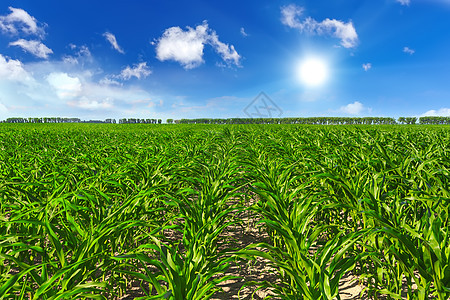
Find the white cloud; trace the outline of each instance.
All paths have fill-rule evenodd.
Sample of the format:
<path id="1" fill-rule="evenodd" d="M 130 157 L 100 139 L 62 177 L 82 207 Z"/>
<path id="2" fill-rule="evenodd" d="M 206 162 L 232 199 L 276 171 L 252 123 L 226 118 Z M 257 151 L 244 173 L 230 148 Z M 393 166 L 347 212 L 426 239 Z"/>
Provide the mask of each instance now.
<path id="1" fill-rule="evenodd" d="M 29 73 L 25 70 L 22 63 L 18 60 L 11 59 L 4 56 L 0 54 L 0 79 L 4 79 L 13 81 L 22 82 L 33 80 Z"/>
<path id="2" fill-rule="evenodd" d="M 40 36 L 44 36 L 44 31 L 42 27 L 38 26 L 37 21 L 35 18 L 28 14 L 25 10 L 18 8 L 8 7 L 11 12 L 9 15 L 4 16 L 0 16 L 0 29 L 5 33 L 16 35 L 20 32 L 27 34 L 32 34 Z"/>
<path id="3" fill-rule="evenodd" d="M 39 58 L 47 59 L 49 55 L 53 53 L 54 52 L 45 45 L 39 41 L 35 40 L 28 40 L 20 39 L 16 41 L 8 44 L 11 46 L 17 46 L 21 47 L 24 51 L 28 52 Z"/>
<path id="4" fill-rule="evenodd" d="M 79 47 L 73 44 L 68 45 L 70 46 L 71 50 L 76 50 L 75 55 L 64 55 L 62 58 L 63 62 L 67 63 L 68 64 L 73 64 L 75 65 L 85 61 L 91 62 L 92 60 L 92 55 L 88 47 L 84 45 L 83 45 Z"/>
<path id="5" fill-rule="evenodd" d="M 304 26 L 304 24 L 297 19 L 297 17 L 303 14 L 304 8 L 298 6 L 294 4 L 292 4 L 285 6 L 281 7 L 282 20 L 281 18 L 281 20 L 283 24 L 289 27 L 303 30 Z"/>
<path id="6" fill-rule="evenodd" d="M 327 19 L 317 24 L 317 29 L 316 29 L 319 34 L 330 34 L 335 37 L 341 39 L 341 45 L 346 48 L 351 48 L 356 47 L 358 39 L 357 34 L 352 22 L 345 23 L 341 21 L 333 19 Z"/>
<path id="7" fill-rule="evenodd" d="M 198 26 L 194 29 L 189 27 L 187 31 L 183 31 L 180 27 L 172 27 L 165 30 L 162 37 L 158 39 L 156 47 L 157 59 L 161 61 L 172 60 L 179 62 L 184 68 L 189 69 L 197 67 L 203 63 L 203 52 L 204 44 L 207 38 L 207 25 L 203 24 Z"/>
<path id="8" fill-rule="evenodd" d="M 341 45 L 346 48 L 355 48 L 358 42 L 358 35 L 351 21 L 346 23 L 342 21 L 328 18 L 320 22 L 310 17 L 308 17 L 302 21 L 298 19 L 304 13 L 304 8 L 298 6 L 294 4 L 291 4 L 286 6 L 281 7 L 281 13 L 282 15 L 281 22 L 288 27 L 297 29 L 302 32 L 306 32 L 311 34 L 326 35 L 330 35 L 341 40 Z"/>
<path id="9" fill-rule="evenodd" d="M 243 27 L 241 27 L 240 30 L 241 35 L 245 37 L 249 36 L 248 35 Z"/>
<path id="10" fill-rule="evenodd" d="M 408 47 L 404 47 L 403 50 L 403 52 L 411 55 L 415 53 L 415 50 L 412 49 Z"/>
<path id="11" fill-rule="evenodd" d="M 450 108 L 441 108 L 438 110 L 430 110 L 424 113 L 422 116 L 450 116 Z"/>
<path id="12" fill-rule="evenodd" d="M 355 103 L 351 103 L 344 106 L 340 107 L 339 112 L 352 115 L 357 115 L 364 111 L 365 109 L 364 105 L 360 102 L 358 101 L 353 102 Z"/>
<path id="13" fill-rule="evenodd" d="M 84 74 L 80 73 L 73 75 L 62 73 L 57 74 L 57 78 L 66 83 L 65 88 L 61 90 L 55 89 L 56 92 L 59 93 L 58 98 L 66 101 L 63 105 L 68 106 L 72 110 L 78 111 L 80 116 L 86 113 L 92 113 L 93 118 L 98 118 L 104 115 L 111 118 L 112 114 L 121 114 L 129 110 L 133 111 L 129 116 L 136 117 L 144 112 L 144 108 L 135 105 L 134 102 L 139 99 L 152 99 L 149 93 L 137 87 L 127 87 L 120 84 L 116 85 L 113 84 L 97 83 L 93 81 L 90 72 L 84 72 Z M 59 83 L 57 87 L 61 87 L 63 83 Z"/>
<path id="14" fill-rule="evenodd" d="M 107 98 L 103 100 L 93 100 L 84 96 L 77 100 L 68 102 L 68 105 L 71 106 L 89 110 L 108 109 L 112 108 L 113 106 L 113 102 L 111 98 Z"/>
<path id="15" fill-rule="evenodd" d="M 117 41 L 115 35 L 109 32 L 105 32 L 103 35 L 110 43 L 114 49 L 118 51 L 118 52 L 123 54 L 125 53 L 123 49 L 119 46 Z"/>
<path id="16" fill-rule="evenodd" d="M 128 114 L 133 117 L 147 113 L 146 109 L 143 104 L 136 105 L 136 101 L 140 99 L 150 99 L 152 98 L 149 93 L 139 88 L 133 87 L 127 87 L 115 85 L 104 85 L 93 82 L 88 78 L 82 78 L 83 85 L 78 97 L 67 102 L 67 105 L 74 108 L 95 112 L 95 116 L 98 118 L 99 114 L 106 113 L 109 115 L 114 112 L 121 114 L 127 111 L 133 111 Z"/>
<path id="17" fill-rule="evenodd" d="M 226 63 L 231 64 L 239 65 L 240 56 L 236 51 L 233 45 L 229 45 L 219 41 L 218 36 L 214 30 L 209 29 L 207 22 L 205 20 L 202 25 L 198 25 L 195 29 L 190 27 L 185 31 L 179 27 L 173 27 L 166 29 L 162 36 L 156 42 L 157 59 L 161 61 L 172 60 L 178 62 L 186 69 L 191 69 L 197 67 L 203 63 L 203 54 L 204 44 L 210 44 Z"/>
<path id="18" fill-rule="evenodd" d="M 80 46 L 82 47 L 78 47 L 79 49 L 77 53 L 78 56 L 87 57 L 91 58 L 92 56 L 90 51 L 88 47 L 84 45 Z"/>
<path id="19" fill-rule="evenodd" d="M 146 103 L 136 102 L 142 99 L 153 101 L 153 94 L 135 84 L 131 86 L 119 81 L 117 84 L 111 83 L 116 79 L 110 76 L 105 77 L 111 81 L 99 80 L 104 74 L 93 57 L 91 61 L 81 61 L 77 64 L 68 64 L 64 59 L 23 63 L 18 60 L 11 59 L 0 55 L 0 102 L 7 110 L 2 107 L 0 113 L 0 121 L 9 117 L 42 117 L 55 115 L 65 117 L 79 117 L 83 119 L 99 119 L 127 117 L 146 118 L 155 115 L 154 109 L 162 110 L 164 108 L 157 106 L 151 107 Z M 76 51 L 80 51 L 77 46 L 72 48 Z M 160 113 L 158 117 L 164 117 Z"/>
<path id="20" fill-rule="evenodd" d="M 399 4 L 409 6 L 410 2 L 410 0 L 396 0 L 396 2 L 401 3 Z"/>
<path id="21" fill-rule="evenodd" d="M 63 99 L 71 99 L 77 97 L 80 93 L 82 89 L 82 85 L 80 79 L 77 77 L 72 77 L 65 73 L 61 73 L 53 72 L 48 75 L 46 79 L 50 85 L 55 91 L 58 98 Z"/>
<path id="22" fill-rule="evenodd" d="M 104 85 L 110 85 L 121 86 L 123 85 L 119 82 L 108 77 L 106 77 L 102 79 L 99 82 L 99 84 Z"/>
<path id="23" fill-rule="evenodd" d="M 218 36 L 215 31 L 211 31 L 209 35 L 209 42 L 226 63 L 231 65 L 232 64 L 239 66 L 240 55 L 238 54 L 233 45 L 229 45 L 219 41 Z"/>
<path id="24" fill-rule="evenodd" d="M 362 64 L 362 68 L 366 71 L 367 71 L 372 68 L 372 64 L 370 63 L 364 63 L 366 64 Z"/>
<path id="25" fill-rule="evenodd" d="M 141 62 L 143 63 L 136 64 L 132 67 L 128 66 L 124 69 L 122 70 L 120 74 L 116 76 L 116 78 L 120 78 L 124 80 L 128 80 L 132 78 L 132 77 L 136 77 L 138 79 L 144 78 L 151 74 L 151 71 L 147 65 L 146 62 Z"/>
<path id="26" fill-rule="evenodd" d="M 66 55 L 62 57 L 63 62 L 69 64 L 77 64 L 79 63 L 77 58 L 69 55 Z"/>

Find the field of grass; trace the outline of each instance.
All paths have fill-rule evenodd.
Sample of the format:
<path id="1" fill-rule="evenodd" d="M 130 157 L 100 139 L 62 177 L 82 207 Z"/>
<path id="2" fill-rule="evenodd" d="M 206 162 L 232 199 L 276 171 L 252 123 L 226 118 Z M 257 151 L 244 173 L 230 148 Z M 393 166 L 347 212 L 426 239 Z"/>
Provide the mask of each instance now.
<path id="1" fill-rule="evenodd" d="M 225 293 L 219 288 L 237 275 L 229 271 L 231 267 L 244 264 L 251 267 L 257 260 L 265 262 L 273 274 L 274 280 L 247 281 L 244 285 L 263 290 L 274 299 L 340 299 L 339 284 L 342 277 L 353 274 L 369 299 L 433 299 L 448 300 L 450 296 L 450 182 L 450 128 L 446 126 L 405 126 L 209 125 L 0 124 L 0 299 L 209 299 Z M 261 239 L 244 244 L 235 233 L 248 226 L 260 232 Z"/>

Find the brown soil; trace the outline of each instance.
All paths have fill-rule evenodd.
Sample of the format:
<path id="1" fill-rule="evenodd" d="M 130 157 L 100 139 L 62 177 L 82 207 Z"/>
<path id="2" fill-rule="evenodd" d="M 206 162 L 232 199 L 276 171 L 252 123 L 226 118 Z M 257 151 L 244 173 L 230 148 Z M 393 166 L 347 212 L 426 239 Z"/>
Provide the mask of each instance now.
<path id="1" fill-rule="evenodd" d="M 259 257 L 252 261 L 236 260 L 230 267 L 225 275 L 239 276 L 239 279 L 227 280 L 218 286 L 223 290 L 215 294 L 212 300 L 220 300 L 233 299 L 248 300 L 253 299 L 257 300 L 264 299 L 271 294 L 270 289 L 259 289 L 254 285 L 245 285 L 245 283 L 254 282 L 270 282 L 275 283 L 279 280 L 277 274 L 277 270 L 270 267 L 267 260 Z M 243 211 L 236 216 L 239 220 L 238 225 L 229 227 L 224 230 L 222 240 L 228 243 L 220 248 L 229 247 L 237 249 L 242 249 L 251 244 L 269 241 L 269 237 L 258 221 L 258 217 L 248 211 Z M 364 291 L 364 286 L 359 283 L 358 277 L 353 275 L 349 272 L 340 280 L 339 291 L 340 298 L 344 300 L 357 299 L 369 299 L 367 295 Z M 134 282 L 131 289 L 128 290 L 128 294 L 122 297 L 118 300 L 130 300 L 140 296 L 144 296 L 138 283 Z M 181 239 L 181 233 L 174 231 L 163 232 L 168 240 L 174 240 Z M 386 299 L 381 296 L 377 299 Z"/>
<path id="2" fill-rule="evenodd" d="M 267 260 L 258 257 L 255 261 L 247 262 L 239 261 L 234 265 L 230 267 L 226 275 L 238 276 L 242 279 L 229 280 L 219 285 L 223 291 L 215 295 L 212 300 L 238 299 L 242 300 L 253 299 L 257 300 L 266 298 L 271 292 L 269 289 L 259 289 L 255 286 L 244 286 L 245 283 L 253 281 L 260 282 L 264 281 L 271 282 L 277 282 L 278 278 L 277 274 L 277 270 L 270 267 Z M 238 216 L 242 221 L 243 227 L 236 227 L 229 229 L 224 232 L 224 236 L 231 238 L 235 241 L 235 246 L 242 249 L 248 245 L 268 241 L 268 235 L 261 227 L 257 225 L 258 220 L 256 216 L 252 215 L 247 212 L 243 212 Z M 350 274 L 346 274 L 341 280 L 340 287 L 340 295 L 341 299 L 368 299 L 360 296 L 364 286 L 359 285 L 356 277 Z"/>

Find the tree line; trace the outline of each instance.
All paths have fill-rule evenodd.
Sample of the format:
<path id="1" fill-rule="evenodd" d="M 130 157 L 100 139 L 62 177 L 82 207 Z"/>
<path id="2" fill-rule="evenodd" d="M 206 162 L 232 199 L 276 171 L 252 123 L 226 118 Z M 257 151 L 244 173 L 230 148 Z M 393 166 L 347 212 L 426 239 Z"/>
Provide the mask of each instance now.
<path id="1" fill-rule="evenodd" d="M 450 124 L 450 117 L 445 117 L 438 116 L 434 117 L 420 117 L 419 119 L 419 123 L 422 124 Z"/>
<path id="2" fill-rule="evenodd" d="M 450 124 L 450 117 L 400 117 L 397 119 L 389 117 L 305 117 L 303 118 L 239 118 L 217 119 L 199 118 L 201 119 L 187 119 L 175 120 L 175 123 L 190 124 L 298 124 L 321 125 L 354 125 L 358 124 L 375 125 L 407 124 L 417 124 L 417 120 L 421 124 Z"/>
<path id="3" fill-rule="evenodd" d="M 111 118 L 103 120 L 82 120 L 79 118 L 68 118 L 54 117 L 32 118 L 27 118 L 16 117 L 12 118 L 8 118 L 5 120 L 0 122 L 7 123 L 96 123 L 117 124 L 116 119 Z M 163 123 L 161 119 L 151 119 L 123 118 L 118 121 L 119 124 L 159 124 Z"/>
<path id="4" fill-rule="evenodd" d="M 187 124 L 300 124 L 323 125 L 365 124 L 396 124 L 396 120 L 394 118 L 380 117 L 367 117 L 363 118 L 341 117 L 307 117 L 305 118 L 240 118 L 218 119 L 208 119 L 204 118 L 198 119 L 181 119 L 178 123 Z"/>
<path id="5" fill-rule="evenodd" d="M 38 118 L 34 117 L 34 118 L 29 117 L 29 118 L 14 117 L 12 118 L 7 118 L 6 120 L 0 121 L 0 122 L 5 123 L 105 123 L 116 124 L 116 119 L 94 120 L 82 120 L 79 118 L 74 118 L 52 117 L 44 117 Z"/>
<path id="6" fill-rule="evenodd" d="M 171 124 L 173 123 L 178 124 L 297 124 L 320 125 L 354 125 L 358 124 L 375 125 L 408 124 L 437 124 L 450 124 L 450 117 L 434 116 L 426 117 L 400 117 L 397 119 L 389 117 L 313 117 L 291 118 L 210 118 L 186 119 L 175 120 L 167 118 L 166 123 Z M 78 118 L 46 117 L 41 118 L 9 118 L 0 122 L 7 123 L 87 123 L 128 124 L 162 124 L 162 119 L 154 119 L 124 118 L 120 119 L 116 123 L 116 119 L 94 120 L 82 120 Z"/>
<path id="7" fill-rule="evenodd" d="M 122 118 L 124 119 L 119 119 L 119 124 L 160 124 L 162 123 L 162 119 L 144 119 L 128 118 L 130 119 Z"/>

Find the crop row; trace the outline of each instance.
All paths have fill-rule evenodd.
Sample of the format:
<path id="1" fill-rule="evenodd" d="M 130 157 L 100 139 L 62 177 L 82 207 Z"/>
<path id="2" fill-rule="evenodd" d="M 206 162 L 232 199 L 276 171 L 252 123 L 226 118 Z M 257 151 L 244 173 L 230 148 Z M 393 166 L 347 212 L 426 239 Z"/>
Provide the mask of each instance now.
<path id="1" fill-rule="evenodd" d="M 449 187 L 450 153 L 450 130 L 444 128 L 400 127 L 329 127 L 233 125 L 181 125 L 153 128 L 143 125 L 121 126 L 117 125 L 53 124 L 17 125 L 3 124 L 0 129 L 0 299 L 122 299 L 129 293 L 136 299 L 208 299 L 218 294 L 222 283 L 234 278 L 228 269 L 238 261 L 251 261 L 261 257 L 271 266 L 279 280 L 245 283 L 269 291 L 273 299 L 340 299 L 339 282 L 345 274 L 353 273 L 365 288 L 364 293 L 371 298 L 446 299 L 450 297 Z M 250 211 L 267 237 L 241 249 L 227 233 L 244 225 L 242 214 Z"/>

